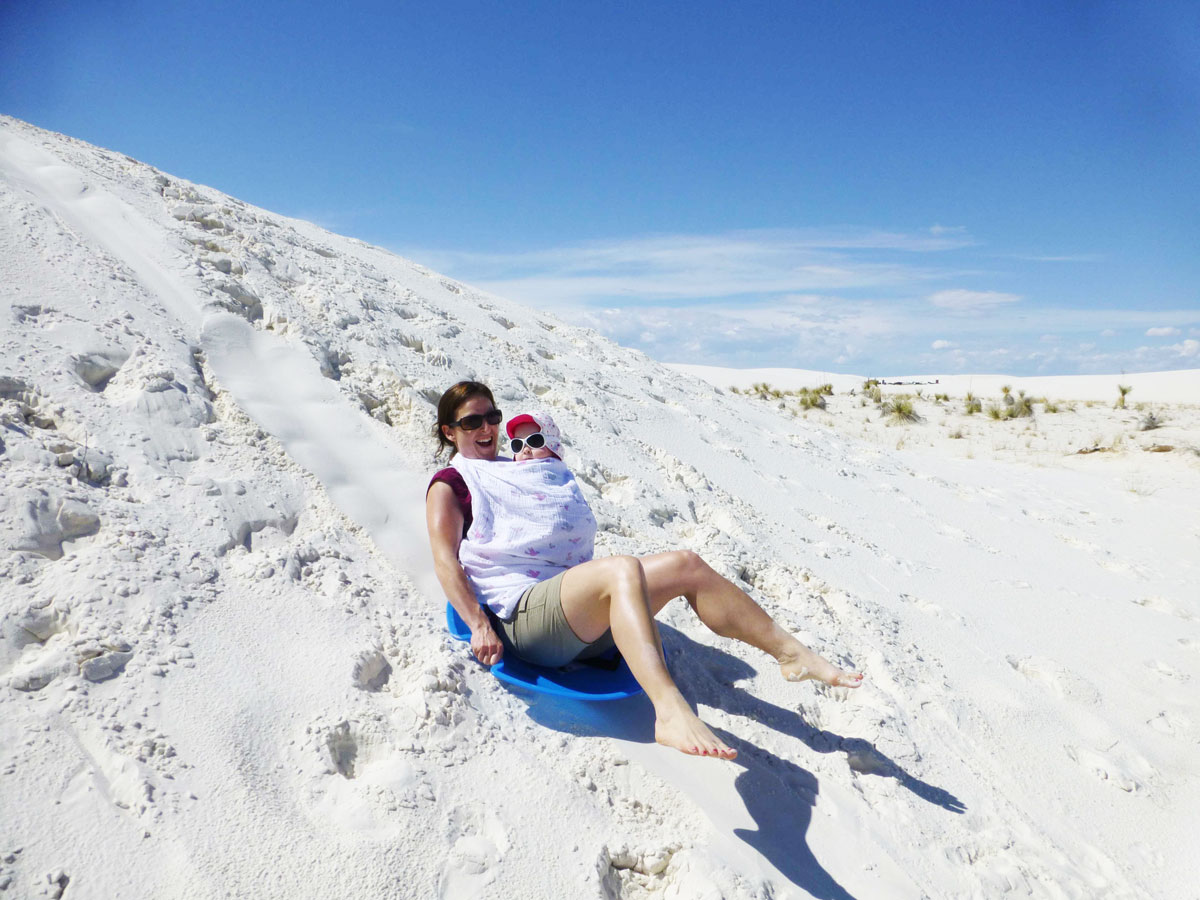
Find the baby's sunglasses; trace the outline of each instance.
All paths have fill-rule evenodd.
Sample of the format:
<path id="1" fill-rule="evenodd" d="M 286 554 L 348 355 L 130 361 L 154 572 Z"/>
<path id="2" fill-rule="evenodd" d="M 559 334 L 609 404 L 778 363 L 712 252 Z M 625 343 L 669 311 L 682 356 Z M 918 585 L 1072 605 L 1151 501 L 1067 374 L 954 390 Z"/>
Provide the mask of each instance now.
<path id="1" fill-rule="evenodd" d="M 543 448 L 546 444 L 546 440 L 543 434 L 539 432 L 536 432 L 523 439 L 519 438 L 512 438 L 509 443 L 510 449 L 514 454 L 518 453 L 527 445 L 529 448 L 534 450 Z"/>
<path id="2" fill-rule="evenodd" d="M 466 432 L 477 430 L 483 425 L 485 420 L 490 425 L 497 425 L 503 420 L 503 413 L 498 409 L 493 409 L 485 414 L 473 414 L 465 416 L 456 421 L 447 424 L 451 427 L 457 427 Z"/>

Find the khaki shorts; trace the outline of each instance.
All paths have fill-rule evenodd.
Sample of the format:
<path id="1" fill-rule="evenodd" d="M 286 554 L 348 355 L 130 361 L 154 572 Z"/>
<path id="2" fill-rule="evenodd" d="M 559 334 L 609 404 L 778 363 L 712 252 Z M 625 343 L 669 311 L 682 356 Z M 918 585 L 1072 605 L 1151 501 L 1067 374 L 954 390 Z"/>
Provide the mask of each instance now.
<path id="1" fill-rule="evenodd" d="M 565 572 L 530 587 L 522 596 L 511 620 L 494 619 L 506 641 L 521 659 L 535 664 L 552 667 L 561 666 L 577 658 L 588 658 L 601 655 L 615 647 L 610 629 L 590 645 L 579 639 L 568 624 L 561 602 L 561 583 Z"/>

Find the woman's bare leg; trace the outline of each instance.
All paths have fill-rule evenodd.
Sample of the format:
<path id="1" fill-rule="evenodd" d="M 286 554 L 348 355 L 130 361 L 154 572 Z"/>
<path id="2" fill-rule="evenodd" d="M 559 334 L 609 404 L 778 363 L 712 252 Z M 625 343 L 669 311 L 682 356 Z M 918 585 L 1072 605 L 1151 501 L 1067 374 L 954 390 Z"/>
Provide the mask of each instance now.
<path id="1" fill-rule="evenodd" d="M 565 573 L 561 587 L 561 602 L 568 624 L 581 640 L 591 643 L 611 627 L 614 640 L 638 682 L 643 687 L 656 712 L 655 735 L 658 742 L 689 754 L 733 759 L 737 752 L 726 745 L 694 714 L 671 677 L 666 665 L 658 632 L 647 598 L 646 579 L 640 562 L 635 557 L 611 557 L 574 566 Z"/>
<path id="2" fill-rule="evenodd" d="M 747 594 L 715 571 L 692 551 L 676 551 L 641 558 L 648 590 L 650 610 L 656 615 L 673 597 L 684 596 L 707 627 L 718 635 L 736 639 L 760 649 L 774 657 L 780 664 L 782 675 L 789 681 L 814 679 L 833 686 L 855 688 L 861 684 L 862 675 L 840 669 L 811 650 L 782 628 Z"/>

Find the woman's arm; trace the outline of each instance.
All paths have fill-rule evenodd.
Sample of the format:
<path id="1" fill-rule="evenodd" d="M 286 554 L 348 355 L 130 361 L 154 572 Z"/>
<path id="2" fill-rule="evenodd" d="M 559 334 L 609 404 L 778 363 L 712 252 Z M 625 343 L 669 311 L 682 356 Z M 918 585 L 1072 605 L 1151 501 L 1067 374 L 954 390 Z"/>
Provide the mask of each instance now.
<path id="1" fill-rule="evenodd" d="M 458 558 L 458 551 L 462 538 L 464 519 L 453 490 L 447 483 L 439 481 L 432 484 L 427 494 L 427 525 L 437 577 L 450 603 L 471 630 L 471 649 L 481 663 L 489 666 L 499 662 L 503 654 L 503 645 L 495 632 L 487 615 L 478 602 Z"/>

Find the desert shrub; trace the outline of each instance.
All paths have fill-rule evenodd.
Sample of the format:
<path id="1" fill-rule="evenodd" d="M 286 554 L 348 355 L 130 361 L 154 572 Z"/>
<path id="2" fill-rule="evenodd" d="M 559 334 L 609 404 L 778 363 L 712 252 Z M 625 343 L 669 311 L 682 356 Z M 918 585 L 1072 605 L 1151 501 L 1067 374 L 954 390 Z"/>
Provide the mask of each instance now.
<path id="1" fill-rule="evenodd" d="M 811 409 L 826 409 L 826 403 L 824 395 L 817 390 L 811 390 L 807 388 L 802 388 L 798 394 L 798 401 L 801 408 L 806 410 Z"/>
<path id="2" fill-rule="evenodd" d="M 935 401 L 940 402 L 948 402 L 950 398 L 947 393 L 936 393 L 935 396 Z"/>
<path id="3" fill-rule="evenodd" d="M 1114 408 L 1125 408 L 1126 404 L 1126 397 L 1132 390 L 1132 386 L 1122 385 L 1118 385 L 1117 387 L 1119 394 L 1118 400 L 1116 402 Z"/>
<path id="4" fill-rule="evenodd" d="M 880 405 L 883 401 L 883 396 L 881 388 L 877 385 L 867 390 L 867 396 L 875 403 Z"/>
<path id="5" fill-rule="evenodd" d="M 988 417 L 994 420 L 1000 420 L 1005 418 L 1005 411 L 999 406 L 994 403 L 989 405 L 986 412 L 987 412 Z"/>
<path id="6" fill-rule="evenodd" d="M 879 380 L 877 379 L 871 378 L 864 381 L 863 388 L 864 392 L 870 392 L 874 388 L 878 388 L 879 384 Z"/>
<path id="7" fill-rule="evenodd" d="M 890 424 L 897 424 L 916 423 L 922 421 L 922 417 L 915 410 L 912 398 L 908 395 L 903 394 L 895 396 L 882 405 L 883 417 L 887 419 Z"/>
<path id="8" fill-rule="evenodd" d="M 815 389 L 817 393 L 827 396 L 834 396 L 834 389 L 832 383 L 826 383 Z"/>
<path id="9" fill-rule="evenodd" d="M 1017 398 L 1013 399 L 1009 396 L 1012 401 L 1008 408 L 1007 415 L 1010 418 L 1023 418 L 1032 416 L 1034 412 L 1031 399 L 1026 396 L 1024 391 L 1020 391 Z"/>
<path id="10" fill-rule="evenodd" d="M 1142 419 L 1140 423 L 1140 430 L 1145 431 L 1153 430 L 1159 428 L 1164 424 L 1164 420 L 1152 411 L 1146 414 Z"/>
<path id="11" fill-rule="evenodd" d="M 1058 404 L 1044 399 L 1043 404 L 1043 411 L 1046 413 L 1057 413 L 1061 410 Z"/>
<path id="12" fill-rule="evenodd" d="M 754 383 L 749 390 L 750 394 L 764 400 L 771 399 L 780 399 L 784 396 L 782 391 L 774 388 L 765 382 Z"/>
<path id="13" fill-rule="evenodd" d="M 952 439 L 963 439 L 964 435 L 962 429 L 958 428 L 951 432 L 948 436 Z"/>
<path id="14" fill-rule="evenodd" d="M 968 392 L 965 397 L 965 414 L 971 415 L 982 411 L 982 403 L 972 392 Z"/>

